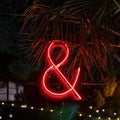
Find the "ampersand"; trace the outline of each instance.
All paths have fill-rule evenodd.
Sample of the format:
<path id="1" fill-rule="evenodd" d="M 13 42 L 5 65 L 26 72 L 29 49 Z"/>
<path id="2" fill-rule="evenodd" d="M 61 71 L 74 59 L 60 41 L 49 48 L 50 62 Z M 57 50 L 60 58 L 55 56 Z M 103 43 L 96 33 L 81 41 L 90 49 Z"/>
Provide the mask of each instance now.
<path id="1" fill-rule="evenodd" d="M 73 74 L 73 81 L 71 84 L 69 80 L 65 75 L 66 74 L 63 74 L 61 66 L 62 67 L 66 63 L 69 57 L 69 49 L 68 45 L 64 42 L 62 42 L 58 40 L 53 40 L 55 41 L 52 41 L 49 45 L 47 50 L 46 59 L 48 66 L 48 67 L 43 74 L 39 81 L 41 81 L 39 87 L 42 88 L 43 92 L 47 95 L 46 96 L 55 100 L 60 100 L 66 98 L 70 96 L 75 100 L 80 100 L 82 99 L 80 95 L 76 89 L 75 90 L 76 85 L 78 82 L 78 80 L 80 72 L 80 67 L 77 68 Z M 64 88 L 64 90 L 59 92 L 57 91 L 53 91 L 53 90 L 50 85 L 49 87 L 48 80 L 51 74 L 54 74 L 57 78 Z M 60 48 L 60 50 L 63 51 L 58 54 L 63 54 L 64 51 L 64 58 L 60 59 L 59 61 L 60 62 L 56 64 L 53 60 L 53 57 L 52 56 L 55 51 L 56 48 Z"/>

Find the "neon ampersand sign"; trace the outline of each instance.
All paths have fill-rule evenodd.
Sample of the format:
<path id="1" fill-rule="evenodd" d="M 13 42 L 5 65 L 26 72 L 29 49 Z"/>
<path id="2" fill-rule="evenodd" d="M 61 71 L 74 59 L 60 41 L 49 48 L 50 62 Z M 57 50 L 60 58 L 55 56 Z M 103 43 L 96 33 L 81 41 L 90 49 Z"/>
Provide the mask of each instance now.
<path id="1" fill-rule="evenodd" d="M 78 80 L 80 72 L 80 67 L 77 68 L 73 74 L 73 81 L 71 84 L 69 80 L 62 71 L 62 66 L 66 64 L 65 63 L 68 61 L 69 55 L 69 49 L 68 45 L 64 42 L 62 42 L 58 40 L 55 40 L 51 42 L 48 47 L 46 57 L 46 61 L 48 65 L 48 67 L 44 72 L 42 76 L 39 80 L 39 85 L 40 91 L 42 88 L 42 92 L 48 97 L 54 100 L 60 100 L 64 99 L 68 97 L 72 97 L 75 100 L 81 100 L 82 98 L 81 96 L 76 89 L 77 88 L 75 88 L 78 82 Z M 59 91 L 54 91 L 48 83 L 49 79 L 49 78 L 51 74 L 54 74 L 59 81 L 62 85 L 65 88 L 62 91 L 58 92 Z M 62 54 L 61 53 L 64 55 L 64 59 L 63 56 L 62 57 L 59 61 L 59 63 L 55 63 L 55 61 L 53 61 L 53 51 L 54 53 L 56 48 L 60 48 L 60 51 L 63 51 L 58 54 Z"/>

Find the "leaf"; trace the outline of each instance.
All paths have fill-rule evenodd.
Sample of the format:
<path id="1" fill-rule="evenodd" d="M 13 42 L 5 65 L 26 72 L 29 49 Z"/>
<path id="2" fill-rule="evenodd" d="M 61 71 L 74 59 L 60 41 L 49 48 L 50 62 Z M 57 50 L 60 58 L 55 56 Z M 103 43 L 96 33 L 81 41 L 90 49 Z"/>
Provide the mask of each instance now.
<path id="1" fill-rule="evenodd" d="M 73 104 L 74 105 L 70 104 L 72 105 L 68 104 L 66 105 L 64 105 L 59 109 L 55 111 L 58 111 L 53 114 L 53 120 L 74 120 L 72 119 L 76 116 L 76 112 L 78 108 L 78 106 Z"/>

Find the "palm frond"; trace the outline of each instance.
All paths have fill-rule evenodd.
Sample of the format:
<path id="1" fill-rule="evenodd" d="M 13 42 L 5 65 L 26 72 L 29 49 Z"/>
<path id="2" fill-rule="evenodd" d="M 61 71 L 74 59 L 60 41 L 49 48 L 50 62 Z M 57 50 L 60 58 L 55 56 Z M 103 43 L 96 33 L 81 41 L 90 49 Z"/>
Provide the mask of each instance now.
<path id="1" fill-rule="evenodd" d="M 73 120 L 74 117 L 75 119 L 77 108 L 78 110 L 78 106 L 73 104 L 74 105 L 67 104 L 69 105 L 65 105 L 58 109 L 56 111 L 53 115 L 53 120 Z"/>
<path id="2" fill-rule="evenodd" d="M 31 34 L 30 34 L 29 38 L 34 38 L 33 42 L 31 44 L 30 48 L 31 50 L 30 55 L 33 56 L 33 61 L 39 65 L 46 48 L 48 42 L 52 40 L 60 40 L 68 42 L 70 47 L 73 51 L 76 50 L 76 57 L 73 58 L 73 61 L 68 68 L 68 72 L 71 67 L 75 64 L 76 64 L 83 67 L 83 68 L 89 75 L 93 79 L 92 77 L 94 73 L 91 73 L 91 69 L 95 66 L 101 75 L 101 68 L 103 72 L 104 71 L 107 63 L 108 57 L 113 49 L 113 45 L 111 45 L 111 39 L 115 36 L 119 36 L 119 32 L 116 30 L 119 30 L 114 27 L 113 23 L 111 27 L 111 20 L 115 10 L 118 9 L 118 3 L 117 1 L 109 0 L 76 0 L 68 0 L 70 1 L 66 1 L 62 4 L 55 6 L 45 5 L 39 2 L 35 2 L 25 11 L 24 15 L 25 17 L 23 23 L 24 23 L 22 29 L 25 29 L 27 25 L 28 30 L 31 30 Z"/>

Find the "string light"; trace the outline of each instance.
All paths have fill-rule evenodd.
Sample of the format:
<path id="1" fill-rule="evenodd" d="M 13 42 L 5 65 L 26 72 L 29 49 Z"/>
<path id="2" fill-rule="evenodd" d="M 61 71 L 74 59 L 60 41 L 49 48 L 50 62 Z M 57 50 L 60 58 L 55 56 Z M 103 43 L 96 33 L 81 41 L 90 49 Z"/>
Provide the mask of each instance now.
<path id="1" fill-rule="evenodd" d="M 105 109 L 102 109 L 102 112 L 105 112 Z"/>
<path id="2" fill-rule="evenodd" d="M 21 108 L 27 108 L 27 105 L 21 105 Z"/>
<path id="3" fill-rule="evenodd" d="M 81 112 L 78 116 L 82 117 L 80 116 L 82 116 Z"/>
<path id="4" fill-rule="evenodd" d="M 93 109 L 93 107 L 91 106 L 89 106 L 89 109 Z"/>
<path id="5" fill-rule="evenodd" d="M 34 109 L 33 105 L 32 107 L 31 105 L 30 109 Z"/>
<path id="6" fill-rule="evenodd" d="M 101 117 L 98 117 L 98 119 L 101 119 Z"/>
<path id="7" fill-rule="evenodd" d="M 99 110 L 96 110 L 96 113 L 99 113 Z"/>
<path id="8" fill-rule="evenodd" d="M 113 113 L 115 117 L 117 114 L 117 113 Z"/>
<path id="9" fill-rule="evenodd" d="M 5 105 L 4 101 L 3 103 L 2 101 L 2 105 Z"/>
<path id="10" fill-rule="evenodd" d="M 89 115 L 89 117 L 92 117 L 92 115 Z"/>
<path id="11" fill-rule="evenodd" d="M 55 110 L 51 109 L 50 112 L 53 112 Z"/>
<path id="12" fill-rule="evenodd" d="M 42 111 L 45 109 L 41 108 L 39 109 Z"/>
<path id="13" fill-rule="evenodd" d="M 109 117 L 108 117 L 108 120 L 112 119 Z"/>
<path id="14" fill-rule="evenodd" d="M 11 114 L 9 114 L 9 117 L 12 118 L 14 116 Z"/>
<path id="15" fill-rule="evenodd" d="M 33 109 L 43 111 L 47 111 L 51 112 L 51 113 L 55 111 L 54 109 L 49 109 L 49 110 L 42 107 L 40 109 L 38 108 L 34 108 L 33 106 L 29 107 L 26 105 L 15 105 L 14 103 L 10 104 L 4 103 L 6 102 L 1 102 L 0 104 L 3 105 L 5 105 L 6 107 L 6 105 L 14 107 L 18 107 L 19 109 L 19 107 L 25 109 L 25 108 L 33 110 Z M 111 120 L 120 120 L 120 118 L 116 118 L 112 119 L 111 117 L 107 117 L 106 115 L 106 119 Z M 77 113 L 79 117 L 85 116 L 87 116 L 83 114 L 79 111 L 77 111 Z M 12 118 L 13 116 L 13 114 L 9 114 L 9 118 Z M 88 115 L 88 116 L 90 119 L 93 118 L 91 114 Z M 96 118 L 99 120 L 103 118 L 100 116 Z M 115 116 L 118 114 L 115 112 L 112 114 Z M 62 112 L 64 111 L 59 111 L 60 114 L 64 113 Z M 102 112 L 106 111 L 104 110 L 106 109 L 102 109 Z M 97 110 L 96 110 L 97 113 L 101 111 Z M 2 119 L 2 116 L 0 116 L 0 120 Z M 90 106 L 89 108 L 91 108 Z M 104 115 L 104 117 L 105 117 L 105 116 Z"/>
<path id="16" fill-rule="evenodd" d="M 15 106 L 13 102 L 11 105 L 11 106 Z"/>

